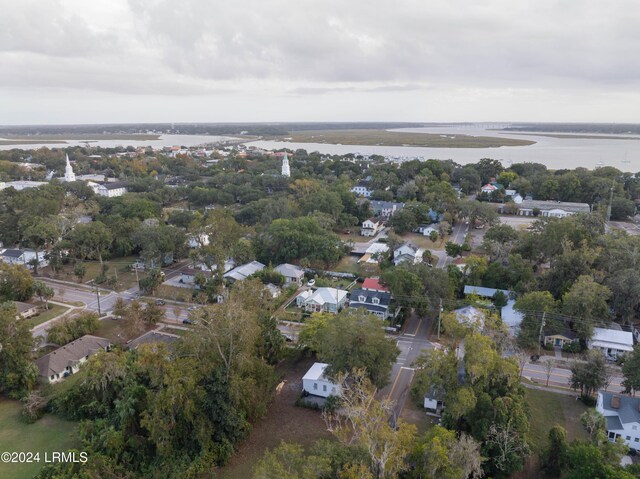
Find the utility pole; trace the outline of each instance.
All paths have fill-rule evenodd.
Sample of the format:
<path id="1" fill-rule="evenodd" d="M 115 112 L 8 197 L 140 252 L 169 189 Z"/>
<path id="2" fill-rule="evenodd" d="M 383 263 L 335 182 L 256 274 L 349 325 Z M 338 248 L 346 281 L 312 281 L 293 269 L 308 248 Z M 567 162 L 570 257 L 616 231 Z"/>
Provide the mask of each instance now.
<path id="1" fill-rule="evenodd" d="M 540 355 L 541 349 L 541 345 L 543 337 L 543 330 L 545 323 L 546 312 L 543 312 L 542 317 L 539 334 L 538 349 L 538 356 Z"/>
<path id="2" fill-rule="evenodd" d="M 437 337 L 439 341 L 440 338 L 441 318 L 441 314 L 443 309 L 442 304 L 442 300 L 440 297 L 439 301 L 438 320 L 437 333 Z"/>
<path id="3" fill-rule="evenodd" d="M 99 317 L 103 316 L 102 315 L 101 313 L 100 298 L 99 289 L 97 285 L 94 280 L 94 285 L 96 289 L 97 302 Z"/>

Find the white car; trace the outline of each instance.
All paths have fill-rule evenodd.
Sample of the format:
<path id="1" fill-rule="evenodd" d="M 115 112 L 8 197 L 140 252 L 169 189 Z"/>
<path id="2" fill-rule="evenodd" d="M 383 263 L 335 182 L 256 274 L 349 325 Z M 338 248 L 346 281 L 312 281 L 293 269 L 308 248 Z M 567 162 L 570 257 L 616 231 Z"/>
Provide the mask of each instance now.
<path id="1" fill-rule="evenodd" d="M 311 287 L 315 285 L 315 279 L 312 279 L 307 282 L 307 286 Z"/>

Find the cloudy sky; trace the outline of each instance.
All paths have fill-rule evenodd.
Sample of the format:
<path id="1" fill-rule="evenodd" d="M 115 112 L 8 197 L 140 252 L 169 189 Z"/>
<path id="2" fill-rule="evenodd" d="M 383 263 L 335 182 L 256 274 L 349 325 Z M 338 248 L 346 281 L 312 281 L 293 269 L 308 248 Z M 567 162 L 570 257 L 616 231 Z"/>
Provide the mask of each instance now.
<path id="1" fill-rule="evenodd" d="M 137 122 L 314 121 L 568 121 L 640 122 L 640 11 L 636 0 L 567 0 L 312 0 L 0 0 L 0 124 Z"/>

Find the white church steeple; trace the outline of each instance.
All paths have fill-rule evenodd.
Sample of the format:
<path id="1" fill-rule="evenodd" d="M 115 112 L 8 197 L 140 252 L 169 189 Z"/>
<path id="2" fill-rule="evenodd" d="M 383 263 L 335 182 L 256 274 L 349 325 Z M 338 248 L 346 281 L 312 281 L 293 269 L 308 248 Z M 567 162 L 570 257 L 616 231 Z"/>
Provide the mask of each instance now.
<path id="1" fill-rule="evenodd" d="M 286 177 L 290 177 L 290 169 L 287 154 L 285 150 L 282 163 L 281 175 Z"/>
<path id="2" fill-rule="evenodd" d="M 72 182 L 76 181 L 76 177 L 69 160 L 68 153 L 66 156 L 65 178 L 65 182 Z"/>

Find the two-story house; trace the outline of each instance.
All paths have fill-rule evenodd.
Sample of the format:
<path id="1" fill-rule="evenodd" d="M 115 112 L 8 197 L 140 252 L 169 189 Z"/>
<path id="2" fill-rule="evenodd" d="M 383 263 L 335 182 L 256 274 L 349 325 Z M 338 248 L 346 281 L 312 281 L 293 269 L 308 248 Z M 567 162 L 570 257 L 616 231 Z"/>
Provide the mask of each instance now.
<path id="1" fill-rule="evenodd" d="M 640 452 L 640 398 L 608 392 L 599 391 L 596 406 L 596 410 L 605 417 L 605 427 L 608 439 L 613 442 L 620 437 L 628 447 Z"/>
<path id="2" fill-rule="evenodd" d="M 384 225 L 383 221 L 380 218 L 372 217 L 362 222 L 361 233 L 360 231 L 361 236 L 366 236 L 370 237 L 375 236 L 383 229 Z"/>
<path id="3" fill-rule="evenodd" d="M 355 289 L 350 293 L 349 308 L 356 309 L 362 308 L 382 319 L 386 319 L 391 316 L 390 307 L 392 296 L 389 292 L 374 291 L 362 289 Z"/>
<path id="4" fill-rule="evenodd" d="M 414 264 L 418 263 L 422 261 L 423 251 L 421 249 L 409 242 L 405 242 L 394 250 L 393 256 L 393 260 L 394 266 L 404 262 L 408 262 Z"/>

